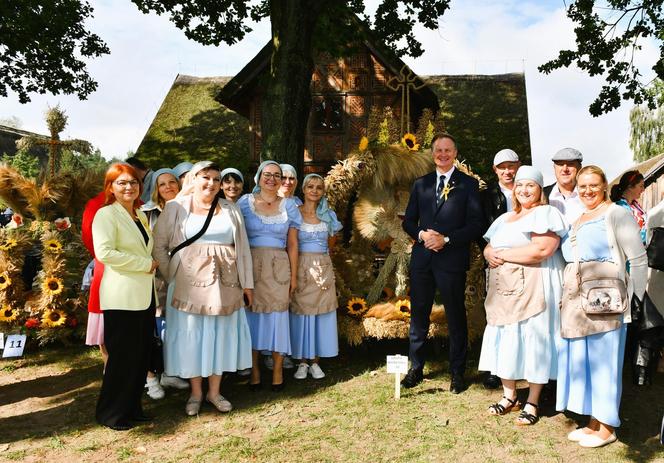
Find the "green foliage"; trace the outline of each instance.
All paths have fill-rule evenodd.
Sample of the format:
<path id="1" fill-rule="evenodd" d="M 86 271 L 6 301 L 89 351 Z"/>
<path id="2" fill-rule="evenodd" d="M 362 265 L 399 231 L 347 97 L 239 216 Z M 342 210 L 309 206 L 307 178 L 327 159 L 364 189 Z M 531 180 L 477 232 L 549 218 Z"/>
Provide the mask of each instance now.
<path id="1" fill-rule="evenodd" d="M 605 77 L 606 82 L 599 94 L 588 109 L 594 117 L 609 112 L 621 106 L 621 100 L 631 100 L 638 105 L 645 102 L 650 110 L 655 109 L 656 101 L 648 90 L 647 85 L 641 81 L 641 75 L 634 63 L 635 54 L 641 49 L 639 41 L 656 40 L 660 46 L 660 55 L 656 62 L 652 64 L 652 69 L 660 79 L 664 78 L 664 45 L 662 41 L 664 34 L 664 14 L 662 10 L 663 0 L 606 0 L 600 3 L 596 0 L 577 0 L 568 6 L 567 15 L 575 24 L 576 50 L 561 50 L 557 58 L 550 61 L 539 67 L 540 71 L 547 74 L 553 71 L 573 64 L 592 76 L 600 75 Z"/>
<path id="2" fill-rule="evenodd" d="M 17 170 L 24 176 L 30 178 L 35 178 L 38 176 L 40 169 L 38 157 L 32 154 L 26 149 L 20 149 L 12 157 L 5 153 L 2 157 L 1 162 L 6 163 Z"/>
<path id="3" fill-rule="evenodd" d="M 656 109 L 651 109 L 645 105 L 638 105 L 632 108 L 630 112 L 630 139 L 629 143 L 634 155 L 634 160 L 638 162 L 644 161 L 660 154 L 664 153 L 664 109 L 662 105 L 664 98 L 664 83 L 660 80 L 656 80 L 650 89 L 651 97 L 660 104 Z"/>
<path id="4" fill-rule="evenodd" d="M 84 99 L 97 88 L 97 84 L 88 74 L 84 58 L 96 57 L 111 52 L 101 38 L 86 29 L 85 24 L 92 16 L 93 9 L 86 0 L 60 0 L 56 2 L 27 2 L 23 0 L 3 0 L 0 4 L 0 83 L 0 96 L 6 97 L 8 90 L 16 92 L 22 104 L 30 101 L 29 93 L 76 94 L 80 99 Z"/>
<path id="5" fill-rule="evenodd" d="M 61 154 L 59 170 L 60 173 L 66 172 L 77 173 L 82 171 L 103 172 L 106 170 L 110 163 L 101 155 L 101 151 L 97 148 L 92 154 L 87 156 L 68 150 L 63 150 Z"/>
<path id="6" fill-rule="evenodd" d="M 379 128 L 380 127 L 377 140 L 377 144 L 380 146 L 388 146 L 390 143 L 390 136 L 388 124 L 388 120 L 384 119 L 380 124 Z"/>

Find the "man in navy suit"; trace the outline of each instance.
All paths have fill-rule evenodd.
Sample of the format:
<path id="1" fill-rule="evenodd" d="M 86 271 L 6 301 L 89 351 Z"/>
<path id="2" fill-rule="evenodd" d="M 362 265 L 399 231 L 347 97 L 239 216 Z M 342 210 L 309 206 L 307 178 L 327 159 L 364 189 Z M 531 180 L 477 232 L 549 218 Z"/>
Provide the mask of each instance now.
<path id="1" fill-rule="evenodd" d="M 404 230 L 417 242 L 413 244 L 410 268 L 411 317 L 409 338 L 410 342 L 409 353 L 411 367 L 402 382 L 405 387 L 413 387 L 423 380 L 424 349 L 430 322 L 430 317 L 436 287 L 439 291 L 445 308 L 449 336 L 451 381 L 451 391 L 458 394 L 467 388 L 464 376 L 467 352 L 467 322 L 465 306 L 465 289 L 466 275 L 470 262 L 470 244 L 479 237 L 483 229 L 483 212 L 480 200 L 478 181 L 455 168 L 453 163 L 457 157 L 456 141 L 450 134 L 442 133 L 433 137 L 431 148 L 436 170 L 416 180 L 412 189 L 403 224 Z"/>

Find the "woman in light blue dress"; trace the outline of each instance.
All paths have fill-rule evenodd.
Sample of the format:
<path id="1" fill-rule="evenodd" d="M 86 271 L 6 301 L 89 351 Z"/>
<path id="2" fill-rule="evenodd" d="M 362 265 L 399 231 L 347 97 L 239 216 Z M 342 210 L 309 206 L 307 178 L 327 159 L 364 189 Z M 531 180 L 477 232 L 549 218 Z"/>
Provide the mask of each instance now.
<path id="1" fill-rule="evenodd" d="M 297 234 L 302 221 L 301 215 L 294 201 L 289 198 L 281 198 L 278 194 L 282 173 L 280 166 L 274 161 L 265 161 L 259 166 L 255 178 L 256 186 L 251 194 L 242 196 L 237 203 L 244 217 L 252 256 L 255 286 L 253 304 L 247 313 L 251 334 L 253 354 L 252 372 L 249 385 L 252 390 L 260 388 L 260 369 L 259 358 L 261 351 L 270 352 L 273 360 L 272 383 L 272 391 L 279 391 L 283 389 L 283 356 L 291 354 L 291 345 L 289 323 L 289 309 L 290 298 L 297 287 L 297 273 L 298 251 Z"/>
<path id="2" fill-rule="evenodd" d="M 529 384 L 529 395 L 523 410 L 516 421 L 516 425 L 532 425 L 538 421 L 539 397 L 544 384 L 557 376 L 556 340 L 559 335 L 558 307 L 562 286 L 562 261 L 557 251 L 560 239 L 567 234 L 568 225 L 557 209 L 547 204 L 542 189 L 542 173 L 530 166 L 522 166 L 516 173 L 513 200 L 514 210 L 504 214 L 494 221 L 484 237 L 489 242 L 484 252 L 490 268 L 487 301 L 487 324 L 484 334 L 478 370 L 485 370 L 501 378 L 503 386 L 503 398 L 488 408 L 491 415 L 502 415 L 518 408 L 515 381 L 525 379 Z M 506 280 L 512 275 L 527 275 L 513 281 Z M 514 294 L 519 284 L 533 286 L 520 288 L 520 293 Z"/>
<path id="3" fill-rule="evenodd" d="M 193 166 L 189 174 L 192 180 L 193 193 L 177 197 L 166 204 L 158 219 L 155 229 L 155 243 L 154 256 L 160 263 L 162 277 L 169 282 L 166 300 L 165 374 L 190 379 L 191 394 L 185 407 L 186 413 L 191 416 L 198 414 L 203 399 L 202 378 L 208 378 L 208 390 L 206 400 L 221 412 L 232 410 L 232 404 L 222 396 L 220 390 L 222 374 L 251 367 L 251 339 L 243 299 L 252 300 L 253 279 L 249 246 L 242 215 L 233 203 L 219 198 L 208 227 L 202 236 L 196 237 L 203 228 L 221 184 L 219 167 L 208 161 L 202 161 Z M 185 242 L 190 242 L 175 253 L 171 252 Z"/>
<path id="4" fill-rule="evenodd" d="M 616 441 L 615 428 L 620 425 L 619 410 L 622 388 L 622 371 L 625 348 L 626 328 L 631 319 L 629 309 L 624 312 L 617 328 L 583 336 L 567 337 L 566 330 L 578 327 L 578 322 L 568 327 L 564 313 L 561 334 L 566 337 L 559 340 L 558 353 L 557 410 L 569 410 L 578 414 L 591 416 L 588 426 L 570 432 L 567 439 L 577 442 L 583 447 L 599 447 Z M 645 290 L 647 275 L 647 261 L 637 226 L 627 210 L 609 202 L 606 177 L 601 169 L 595 166 L 586 166 L 577 173 L 577 186 L 581 200 L 586 209 L 574 225 L 569 237 L 561 245 L 564 258 L 569 264 L 565 271 L 567 275 L 575 259 L 571 236 L 574 234 L 579 262 L 612 262 L 627 281 L 627 295 L 635 294 L 642 299 Z M 629 275 L 625 276 L 626 262 L 629 262 Z"/>
<path id="5" fill-rule="evenodd" d="M 338 344 L 336 310 L 338 306 L 332 262 L 328 253 L 328 242 L 342 227 L 333 211 L 328 208 L 325 192 L 324 178 L 317 174 L 309 174 L 304 178 L 302 186 L 304 202 L 300 209 L 303 219 L 298 235 L 299 251 L 298 274 L 298 286 L 291 301 L 290 332 L 293 358 L 300 361 L 294 379 L 305 379 L 309 373 L 315 379 L 322 379 L 325 375 L 319 365 L 319 357 L 334 357 L 338 355 Z"/>

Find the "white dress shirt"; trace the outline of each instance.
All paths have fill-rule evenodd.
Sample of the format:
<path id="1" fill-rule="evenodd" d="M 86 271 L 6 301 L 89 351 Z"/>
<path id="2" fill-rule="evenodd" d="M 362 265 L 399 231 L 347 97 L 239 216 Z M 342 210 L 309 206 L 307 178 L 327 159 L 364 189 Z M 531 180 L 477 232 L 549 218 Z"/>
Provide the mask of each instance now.
<path id="1" fill-rule="evenodd" d="M 572 224 L 575 222 L 585 209 L 584 205 L 581 201 L 576 187 L 570 196 L 566 197 L 560 192 L 557 182 L 549 193 L 549 204 L 557 208 L 565 217 L 568 223 Z"/>

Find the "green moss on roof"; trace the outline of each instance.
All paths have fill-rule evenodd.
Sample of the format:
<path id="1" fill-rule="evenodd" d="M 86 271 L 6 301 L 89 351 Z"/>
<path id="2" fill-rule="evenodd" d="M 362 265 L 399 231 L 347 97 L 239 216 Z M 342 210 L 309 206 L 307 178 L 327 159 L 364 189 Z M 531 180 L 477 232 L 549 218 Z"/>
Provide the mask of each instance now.
<path id="1" fill-rule="evenodd" d="M 459 159 L 466 160 L 476 173 L 488 180 L 493 179 L 492 163 L 495 153 L 504 148 L 510 148 L 517 152 L 523 164 L 531 164 L 531 157 L 525 79 L 524 74 L 516 74 L 493 75 L 421 76 L 438 96 L 447 131 L 455 136 L 459 149 Z"/>
<path id="2" fill-rule="evenodd" d="M 202 78 L 186 76 L 178 76 L 162 104 L 138 149 L 136 155 L 154 169 L 166 166 L 171 167 L 182 161 L 213 160 L 223 167 L 232 166 L 244 171 L 249 167 L 249 135 L 248 120 L 214 100 L 215 93 L 229 81 L 229 77 Z"/>

